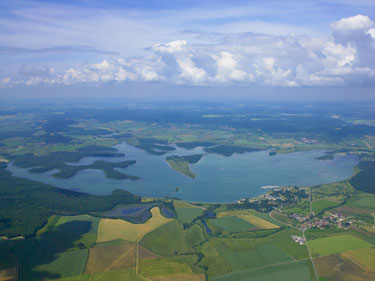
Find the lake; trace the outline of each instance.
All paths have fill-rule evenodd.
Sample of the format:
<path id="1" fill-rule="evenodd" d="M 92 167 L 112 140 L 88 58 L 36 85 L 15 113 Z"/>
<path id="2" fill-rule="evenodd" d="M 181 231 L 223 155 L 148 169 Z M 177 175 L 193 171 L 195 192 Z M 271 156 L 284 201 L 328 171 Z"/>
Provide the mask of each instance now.
<path id="1" fill-rule="evenodd" d="M 136 164 L 124 169 L 117 170 L 127 174 L 139 176 L 141 180 L 135 181 L 107 179 L 101 170 L 86 170 L 78 172 L 74 177 L 67 179 L 56 179 L 51 176 L 55 171 L 39 174 L 33 174 L 24 169 L 9 165 L 8 169 L 16 176 L 39 181 L 61 187 L 94 194 L 109 194 L 115 189 L 124 189 L 141 196 L 157 197 L 174 196 L 188 201 L 207 202 L 232 202 L 240 198 L 256 196 L 266 192 L 260 187 L 270 185 L 314 185 L 338 181 L 352 176 L 353 168 L 359 160 L 355 155 L 338 155 L 332 160 L 320 160 L 314 159 L 325 152 L 314 150 L 269 156 L 267 151 L 260 151 L 234 155 L 227 157 L 215 154 L 206 154 L 201 147 L 191 150 L 176 147 L 176 150 L 161 156 L 156 156 L 124 143 L 113 146 L 121 152 L 125 153 L 125 157 L 108 158 L 96 157 L 88 157 L 73 165 L 90 164 L 96 160 L 103 160 L 115 162 L 126 160 L 137 160 Z M 191 165 L 191 169 L 198 175 L 195 179 L 190 178 L 171 169 L 165 160 L 166 156 L 175 155 L 201 154 L 205 154 L 198 163 Z M 177 185 L 180 191 L 175 192 Z"/>

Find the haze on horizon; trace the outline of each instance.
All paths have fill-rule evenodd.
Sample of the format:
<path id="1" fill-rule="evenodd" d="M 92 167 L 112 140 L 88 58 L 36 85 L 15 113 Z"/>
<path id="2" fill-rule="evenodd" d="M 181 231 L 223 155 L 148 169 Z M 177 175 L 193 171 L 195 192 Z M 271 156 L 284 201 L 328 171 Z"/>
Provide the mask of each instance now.
<path id="1" fill-rule="evenodd" d="M 160 1 L 156 0 L 138 1 L 81 1 L 33 1 L 5 0 L 0 2 L 0 97 L 116 97 L 235 98 L 263 98 L 350 100 L 373 100 L 375 91 L 375 2 L 370 0 L 284 1 L 203 1 Z"/>

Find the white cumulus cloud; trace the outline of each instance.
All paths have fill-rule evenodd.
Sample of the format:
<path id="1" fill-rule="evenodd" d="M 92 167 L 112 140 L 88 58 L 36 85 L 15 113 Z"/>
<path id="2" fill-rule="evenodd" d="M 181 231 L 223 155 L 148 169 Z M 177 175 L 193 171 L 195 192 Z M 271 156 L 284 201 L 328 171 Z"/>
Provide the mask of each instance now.
<path id="1" fill-rule="evenodd" d="M 289 87 L 302 86 L 375 84 L 375 24 L 369 17 L 362 15 L 357 15 L 352 17 L 344 18 L 331 24 L 332 33 L 326 37 L 311 37 L 304 35 L 275 35 L 255 33 L 223 34 L 215 34 L 214 39 L 207 39 L 206 44 L 200 43 L 190 44 L 185 40 L 178 40 L 156 44 L 148 49 L 149 55 L 129 58 L 124 57 L 120 58 L 112 57 L 95 63 L 82 65 L 81 67 L 72 67 L 62 71 L 56 71 L 52 68 L 34 67 L 23 67 L 19 72 L 28 78 L 17 82 L 30 85 L 39 84 L 116 83 L 124 83 L 133 81 L 148 82 L 160 81 L 164 83 L 194 85 L 228 85 L 233 84 L 282 86 Z M 5 83 L 4 77 L 1 84 Z"/>

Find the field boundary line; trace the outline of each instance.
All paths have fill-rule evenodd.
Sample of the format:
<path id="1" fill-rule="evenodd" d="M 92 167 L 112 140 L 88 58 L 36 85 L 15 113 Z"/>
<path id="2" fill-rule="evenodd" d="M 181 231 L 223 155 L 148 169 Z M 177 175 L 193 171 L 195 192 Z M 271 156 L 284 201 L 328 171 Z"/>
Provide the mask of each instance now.
<path id="1" fill-rule="evenodd" d="M 138 244 L 139 244 L 137 240 L 136 243 L 136 249 L 135 262 L 136 260 L 135 272 L 136 276 L 138 276 L 143 279 L 149 281 L 150 281 L 150 280 L 138 274 L 138 248 L 139 250 Z"/>
<path id="2" fill-rule="evenodd" d="M 318 275 L 316 269 L 311 253 L 309 248 L 305 234 L 305 231 L 301 232 L 303 233 L 303 236 L 305 240 L 307 251 L 308 249 L 308 253 L 313 267 L 315 275 L 317 281 L 319 281 Z"/>
<path id="3" fill-rule="evenodd" d="M 131 249 L 130 247 L 127 251 L 122 254 L 107 268 L 106 267 L 106 271 L 111 271 L 111 269 L 115 266 L 120 262 L 121 262 L 121 260 L 129 254 L 130 251 L 131 253 Z"/>
<path id="4" fill-rule="evenodd" d="M 305 231 L 307 230 L 303 230 L 302 232 L 305 240 L 306 247 L 308 251 L 311 262 L 314 270 L 315 276 L 317 281 L 319 281 L 318 275 L 316 269 L 311 253 L 308 245 L 306 236 L 305 235 Z M 312 209 L 312 190 L 310 186 L 309 189 L 309 194 L 310 212 L 310 216 L 314 215 L 313 214 Z"/>

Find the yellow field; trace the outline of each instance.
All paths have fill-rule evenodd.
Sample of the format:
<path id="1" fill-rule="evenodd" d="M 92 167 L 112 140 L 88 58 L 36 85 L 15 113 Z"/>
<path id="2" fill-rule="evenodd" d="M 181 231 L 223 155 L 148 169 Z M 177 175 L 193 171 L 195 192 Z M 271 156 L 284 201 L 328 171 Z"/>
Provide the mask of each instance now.
<path id="1" fill-rule="evenodd" d="M 262 229 L 268 229 L 279 228 L 279 226 L 265 220 L 256 216 L 253 214 L 245 210 L 240 210 L 242 211 L 229 211 L 221 212 L 217 214 L 217 217 L 234 216 L 236 216 L 258 227 Z"/>
<path id="2" fill-rule="evenodd" d="M 375 270 L 375 250 L 372 248 L 364 248 L 362 249 L 352 250 L 341 253 L 341 255 L 355 263 L 359 265 L 366 270 L 370 271 L 371 270 Z"/>
<path id="3" fill-rule="evenodd" d="M 154 281 L 203 281 L 205 280 L 205 276 L 203 275 L 174 275 L 170 276 L 164 276 L 152 277 L 148 277 L 149 280 Z"/>
<path id="4" fill-rule="evenodd" d="M 359 227 L 369 232 L 374 233 L 375 233 L 375 226 L 371 225 L 365 225 L 367 226 L 363 226 Z"/>
<path id="5" fill-rule="evenodd" d="M 15 268 L 10 268 L 12 269 L 8 269 L 0 271 L 0 281 L 16 281 L 17 279 L 17 269 Z"/>
<path id="6" fill-rule="evenodd" d="M 161 215 L 160 210 L 157 206 L 151 209 L 152 216 L 149 220 L 142 224 L 135 224 L 119 219 L 101 219 L 99 225 L 97 242 L 103 242 L 121 239 L 133 242 L 139 241 L 145 234 L 173 220 L 174 219 L 168 219 Z"/>

